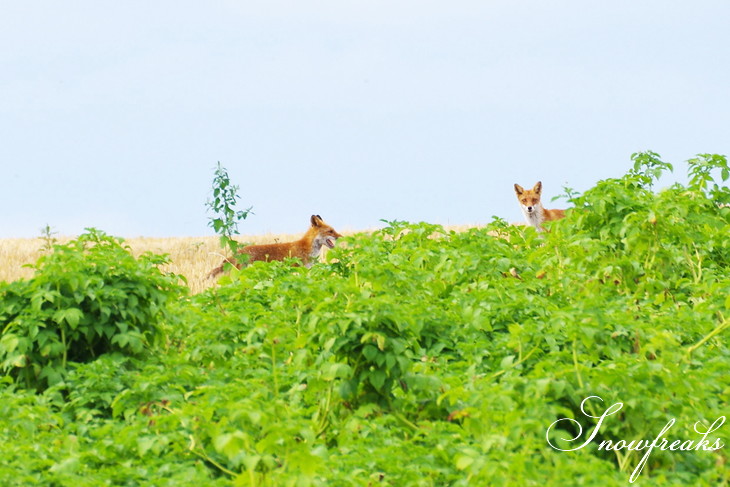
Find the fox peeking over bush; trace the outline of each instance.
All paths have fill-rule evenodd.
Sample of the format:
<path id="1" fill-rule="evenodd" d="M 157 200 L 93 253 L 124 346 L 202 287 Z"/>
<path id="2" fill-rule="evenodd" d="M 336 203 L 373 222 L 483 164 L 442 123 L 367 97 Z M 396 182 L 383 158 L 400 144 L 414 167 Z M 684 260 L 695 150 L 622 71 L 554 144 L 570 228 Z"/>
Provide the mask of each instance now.
<path id="1" fill-rule="evenodd" d="M 517 198 L 528 225 L 535 227 L 539 232 L 544 231 L 542 224 L 545 221 L 551 221 L 560 219 L 565 216 L 564 210 L 557 209 L 553 210 L 548 210 L 543 208 L 541 201 L 542 183 L 538 181 L 532 189 L 526 190 L 521 186 L 517 184 L 514 185 Z"/>

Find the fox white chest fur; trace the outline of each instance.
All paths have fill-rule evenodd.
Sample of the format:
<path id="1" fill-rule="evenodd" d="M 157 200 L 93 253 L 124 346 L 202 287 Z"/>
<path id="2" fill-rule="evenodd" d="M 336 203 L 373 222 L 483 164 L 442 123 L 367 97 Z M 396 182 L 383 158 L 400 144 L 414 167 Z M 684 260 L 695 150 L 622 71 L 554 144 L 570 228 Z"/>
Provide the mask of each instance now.
<path id="1" fill-rule="evenodd" d="M 527 224 L 536 228 L 539 232 L 543 232 L 542 223 L 545 221 L 544 210 L 540 202 L 535 205 L 531 206 L 527 206 L 520 204 L 525 220 Z"/>

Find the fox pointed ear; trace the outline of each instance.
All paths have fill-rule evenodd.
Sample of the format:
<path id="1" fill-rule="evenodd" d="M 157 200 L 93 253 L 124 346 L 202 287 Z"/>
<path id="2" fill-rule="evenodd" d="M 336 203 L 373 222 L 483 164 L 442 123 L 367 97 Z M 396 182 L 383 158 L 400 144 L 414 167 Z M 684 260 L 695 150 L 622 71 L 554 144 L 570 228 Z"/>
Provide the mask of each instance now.
<path id="1" fill-rule="evenodd" d="M 524 192 L 524 188 L 518 184 L 514 184 L 514 188 L 517 195 L 520 195 Z"/>
<path id="2" fill-rule="evenodd" d="M 535 185 L 533 189 L 533 191 L 534 191 L 539 194 L 540 192 L 541 194 L 542 185 L 541 181 L 538 181 Z"/>
<path id="3" fill-rule="evenodd" d="M 315 227 L 321 226 L 323 223 L 321 216 L 317 215 L 312 215 L 310 219 L 311 223 L 312 226 Z"/>

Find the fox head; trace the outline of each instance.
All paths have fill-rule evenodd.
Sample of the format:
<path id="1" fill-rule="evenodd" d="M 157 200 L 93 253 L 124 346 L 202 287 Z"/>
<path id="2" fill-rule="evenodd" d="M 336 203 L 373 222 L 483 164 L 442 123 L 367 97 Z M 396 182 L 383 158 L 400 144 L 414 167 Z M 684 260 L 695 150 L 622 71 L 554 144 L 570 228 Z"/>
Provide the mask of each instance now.
<path id="1" fill-rule="evenodd" d="M 531 190 L 526 190 L 518 184 L 514 185 L 516 196 L 522 208 L 527 214 L 531 214 L 536 211 L 541 205 L 540 201 L 541 197 L 542 183 L 538 181 Z"/>
<path id="2" fill-rule="evenodd" d="M 314 247 L 319 248 L 323 244 L 330 248 L 334 248 L 336 239 L 343 237 L 333 227 L 325 223 L 320 215 L 312 215 L 310 219 L 311 225 L 310 231 L 315 232 L 314 243 Z"/>

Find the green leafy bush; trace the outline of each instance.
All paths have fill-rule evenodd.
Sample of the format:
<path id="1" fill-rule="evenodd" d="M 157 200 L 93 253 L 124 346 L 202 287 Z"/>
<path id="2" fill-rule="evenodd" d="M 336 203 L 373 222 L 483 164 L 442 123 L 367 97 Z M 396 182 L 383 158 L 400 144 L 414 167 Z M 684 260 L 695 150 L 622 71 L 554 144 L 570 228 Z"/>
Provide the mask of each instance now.
<path id="1" fill-rule="evenodd" d="M 673 168 L 654 153 L 634 154 L 634 167 L 624 176 L 601 181 L 582 195 L 570 194 L 573 209 L 544 233 L 496 220 L 485 228 L 456 233 L 425 223 L 390 222 L 380 231 L 344 238 L 323 263 L 307 268 L 259 262 L 220 280 L 220 286 L 171 306 L 173 318 L 159 322 L 168 338 L 155 355 L 132 357 L 117 352 L 73 367 L 62 381 L 39 395 L 16 389 L 12 376 L 1 379 L 0 412 L 7 420 L 0 429 L 0 442 L 6 446 L 0 477 L 2 485 L 304 485 L 386 486 L 554 485 L 625 486 L 644 452 L 598 450 L 597 443 L 653 439 L 669 419 L 677 419 L 669 439 L 699 439 L 693 425 L 708 427 L 718 416 L 730 416 L 730 348 L 727 344 L 730 277 L 730 209 L 721 205 L 728 199 L 726 158 L 704 155 L 688 162 L 689 181 L 657 192 L 658 178 Z M 635 485 L 730 486 L 727 447 L 716 451 L 654 451 Z M 606 419 L 592 444 L 578 451 L 560 453 L 546 443 L 568 446 L 566 439 L 596 429 L 596 418 L 583 415 L 580 404 L 587 396 L 600 396 L 606 406 L 622 401 L 622 412 Z M 594 417 L 601 414 L 601 403 L 594 400 L 587 409 Z M 727 426 L 713 435 L 730 445 Z M 549 430 L 561 417 L 576 420 Z"/>
<path id="2" fill-rule="evenodd" d="M 5 284 L 0 289 L 0 326 L 2 330 L 0 341 L 0 369 L 28 387 L 42 389 L 61 380 L 66 373 L 68 364 L 88 362 L 108 352 L 140 355 L 146 346 L 155 344 L 161 337 L 160 321 L 166 318 L 167 303 L 181 292 L 177 277 L 165 275 L 157 268 L 166 258 L 147 254 L 135 259 L 119 239 L 110 237 L 97 230 L 92 230 L 65 245 L 55 245 L 52 253 L 42 256 L 35 265 L 35 274 L 31 279 Z"/>

